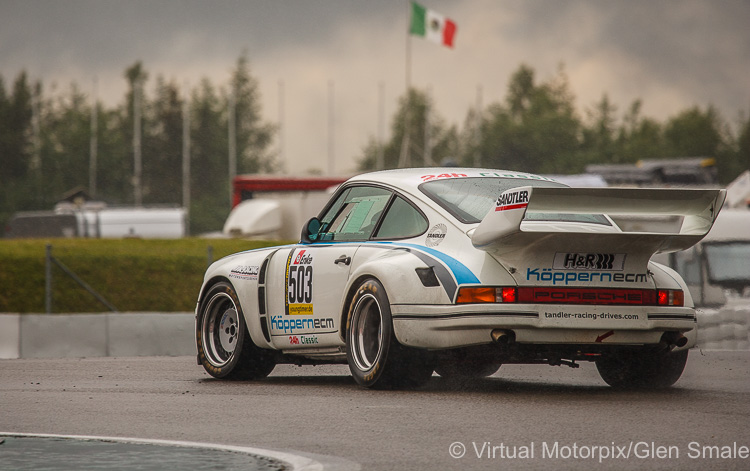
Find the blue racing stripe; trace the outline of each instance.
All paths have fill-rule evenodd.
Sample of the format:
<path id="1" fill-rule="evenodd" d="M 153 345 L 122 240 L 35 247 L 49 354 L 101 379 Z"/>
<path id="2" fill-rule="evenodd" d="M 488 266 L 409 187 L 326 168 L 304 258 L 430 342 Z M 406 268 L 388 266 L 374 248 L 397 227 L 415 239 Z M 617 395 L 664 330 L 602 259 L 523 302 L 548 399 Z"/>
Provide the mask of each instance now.
<path id="1" fill-rule="evenodd" d="M 424 252 L 444 263 L 451 271 L 456 279 L 457 285 L 466 284 L 475 284 L 479 283 L 479 279 L 474 274 L 471 270 L 458 260 L 444 253 L 428 247 L 416 244 L 391 242 L 375 242 L 379 244 L 386 244 L 406 247 Z"/>
<path id="2" fill-rule="evenodd" d="M 440 251 L 421 245 L 416 244 L 387 241 L 327 241 L 311 244 L 302 244 L 309 247 L 325 247 L 335 245 L 354 246 L 377 245 L 390 246 L 396 248 L 402 247 L 411 250 L 416 250 L 436 259 L 441 262 L 452 274 L 455 279 L 457 285 L 466 284 L 478 284 L 480 281 L 471 270 L 458 260 Z M 448 296 L 452 298 L 455 287 L 451 287 L 445 286 L 448 292 Z"/>

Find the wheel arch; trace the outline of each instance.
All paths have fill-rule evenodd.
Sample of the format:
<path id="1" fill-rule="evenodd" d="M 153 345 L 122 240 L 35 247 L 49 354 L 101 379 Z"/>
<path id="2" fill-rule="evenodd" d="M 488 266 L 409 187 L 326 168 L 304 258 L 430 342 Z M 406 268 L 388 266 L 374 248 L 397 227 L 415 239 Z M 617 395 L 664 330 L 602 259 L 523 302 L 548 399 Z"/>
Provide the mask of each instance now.
<path id="1" fill-rule="evenodd" d="M 261 348 L 273 348 L 263 336 L 260 326 L 260 319 L 255 316 L 248 315 L 255 311 L 246 309 L 242 302 L 243 298 L 232 281 L 227 277 L 223 275 L 217 274 L 206 280 L 201 289 L 196 307 L 195 318 L 195 330 L 199 328 L 198 324 L 199 320 L 199 310 L 205 300 L 206 295 L 214 285 L 224 282 L 230 285 L 232 289 L 236 294 L 237 300 L 244 319 L 247 330 L 250 337 L 254 344 Z"/>
<path id="2" fill-rule="evenodd" d="M 228 278 L 224 276 L 220 275 L 216 275 L 209 279 L 204 282 L 200 292 L 196 307 L 196 317 L 198 309 L 205 299 L 206 293 L 216 284 L 220 282 L 224 282 L 229 283 L 235 290 L 234 286 Z"/>
<path id="3" fill-rule="evenodd" d="M 352 301 L 359 286 L 367 279 L 373 279 L 379 282 L 383 287 L 390 304 L 446 304 L 452 302 L 442 285 L 424 286 L 415 269 L 429 267 L 424 261 L 409 251 L 389 251 L 385 256 L 381 255 L 374 257 L 356 268 L 350 277 L 340 309 L 340 323 L 339 336 L 345 343 L 347 323 Z M 417 289 L 407 289 L 403 287 L 416 287 Z"/>
<path id="4" fill-rule="evenodd" d="M 368 279 L 374 279 L 384 286 L 387 294 L 388 289 L 379 277 L 368 272 L 369 273 L 361 273 L 351 279 L 346 290 L 346 294 L 342 303 L 340 315 L 340 323 L 339 336 L 344 343 L 346 342 L 346 333 L 348 328 L 349 314 L 351 311 L 351 305 L 358 289 L 363 282 Z"/>

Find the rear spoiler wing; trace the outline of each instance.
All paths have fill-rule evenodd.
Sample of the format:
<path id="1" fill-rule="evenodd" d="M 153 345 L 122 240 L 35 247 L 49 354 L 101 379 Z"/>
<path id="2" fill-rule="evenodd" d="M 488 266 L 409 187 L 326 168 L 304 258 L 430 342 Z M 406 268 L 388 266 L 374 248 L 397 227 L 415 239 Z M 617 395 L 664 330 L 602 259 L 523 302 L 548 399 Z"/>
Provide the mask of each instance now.
<path id="1" fill-rule="evenodd" d="M 507 253 L 535 243 L 542 243 L 546 240 L 559 237 L 571 241 L 582 241 L 604 247 L 612 244 L 641 245 L 642 250 L 654 253 L 679 251 L 690 247 L 700 241 L 710 230 L 726 198 L 726 190 L 593 188 L 539 187 L 528 186 L 510 189 L 499 195 L 496 204 L 471 234 L 472 243 L 477 248 L 498 254 Z M 588 230 L 582 225 L 570 224 L 548 224 L 542 225 L 524 224 L 526 213 L 606 214 L 613 220 L 639 220 L 637 231 L 631 229 L 620 232 L 599 232 Z M 658 226 L 662 219 L 677 217 L 681 219 L 674 228 L 666 232 Z"/>

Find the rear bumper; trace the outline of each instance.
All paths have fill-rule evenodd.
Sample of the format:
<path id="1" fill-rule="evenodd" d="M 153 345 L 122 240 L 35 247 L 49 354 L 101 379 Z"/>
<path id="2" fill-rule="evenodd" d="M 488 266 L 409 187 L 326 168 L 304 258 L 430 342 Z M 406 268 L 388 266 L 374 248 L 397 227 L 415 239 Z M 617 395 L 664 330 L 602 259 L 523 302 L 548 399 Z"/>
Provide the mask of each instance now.
<path id="1" fill-rule="evenodd" d="M 474 305 L 391 305 L 395 333 L 400 343 L 418 348 L 443 349 L 492 343 L 491 332 L 496 329 L 510 330 L 514 332 L 516 342 L 527 344 L 600 344 L 623 345 L 658 344 L 666 331 L 683 333 L 688 339 L 688 343 L 684 348 L 691 348 L 695 343 L 696 318 L 694 309 L 685 307 L 580 306 L 478 304 Z"/>

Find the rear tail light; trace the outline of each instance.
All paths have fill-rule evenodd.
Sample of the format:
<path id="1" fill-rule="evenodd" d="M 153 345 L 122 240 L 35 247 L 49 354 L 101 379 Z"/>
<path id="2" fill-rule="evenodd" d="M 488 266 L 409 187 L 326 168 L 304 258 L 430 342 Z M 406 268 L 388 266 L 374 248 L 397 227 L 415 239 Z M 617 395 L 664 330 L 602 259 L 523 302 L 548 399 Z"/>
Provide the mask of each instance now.
<path id="1" fill-rule="evenodd" d="M 459 288 L 456 304 L 475 303 L 515 303 L 538 304 L 572 304 L 597 305 L 684 306 L 684 293 L 680 290 L 617 289 L 603 288 L 566 288 L 544 287 L 501 287 L 472 286 Z"/>
<path id="2" fill-rule="evenodd" d="M 517 289 L 512 287 L 505 287 L 501 289 L 501 294 L 502 302 L 509 303 L 516 303 L 518 298 L 517 293 Z"/>
<path id="3" fill-rule="evenodd" d="M 658 297 L 658 305 L 663 306 L 684 306 L 684 295 L 683 291 L 679 290 L 658 290 L 657 299 Z"/>
<path id="4" fill-rule="evenodd" d="M 512 303 L 517 302 L 517 289 L 514 287 L 461 287 L 458 292 L 456 304 L 473 303 Z"/>

